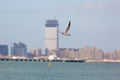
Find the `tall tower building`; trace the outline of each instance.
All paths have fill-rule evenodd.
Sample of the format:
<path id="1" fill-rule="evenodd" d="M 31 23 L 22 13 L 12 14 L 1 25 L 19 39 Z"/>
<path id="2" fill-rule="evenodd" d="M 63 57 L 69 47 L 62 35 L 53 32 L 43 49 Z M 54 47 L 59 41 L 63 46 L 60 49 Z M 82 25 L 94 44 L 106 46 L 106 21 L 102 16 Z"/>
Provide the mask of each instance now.
<path id="1" fill-rule="evenodd" d="M 57 50 L 58 48 L 58 33 L 59 25 L 57 20 L 47 20 L 45 26 L 45 48 L 46 52 L 44 53 L 48 54 L 49 51 L 53 50 Z"/>

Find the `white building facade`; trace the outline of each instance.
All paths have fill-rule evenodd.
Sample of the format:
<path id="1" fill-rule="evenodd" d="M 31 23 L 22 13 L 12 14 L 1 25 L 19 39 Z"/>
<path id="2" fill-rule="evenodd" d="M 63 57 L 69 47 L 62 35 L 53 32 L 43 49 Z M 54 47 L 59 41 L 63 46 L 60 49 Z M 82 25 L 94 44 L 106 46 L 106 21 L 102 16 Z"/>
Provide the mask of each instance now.
<path id="1" fill-rule="evenodd" d="M 48 53 L 48 50 L 49 52 L 53 50 L 57 50 L 58 48 L 58 33 L 59 25 L 57 20 L 47 20 L 45 26 L 45 48 L 46 52 L 44 53 Z"/>

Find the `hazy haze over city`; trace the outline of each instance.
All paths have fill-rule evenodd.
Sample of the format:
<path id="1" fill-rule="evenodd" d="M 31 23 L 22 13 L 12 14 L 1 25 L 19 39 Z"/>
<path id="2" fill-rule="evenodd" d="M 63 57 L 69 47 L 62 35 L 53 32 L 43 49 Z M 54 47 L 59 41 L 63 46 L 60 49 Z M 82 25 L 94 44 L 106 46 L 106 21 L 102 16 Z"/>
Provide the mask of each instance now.
<path id="1" fill-rule="evenodd" d="M 86 46 L 96 46 L 96 47 L 101 49 L 104 51 L 109 51 L 116 50 L 120 49 L 120 1 L 118 0 L 0 0 L 0 44 L 7 44 L 11 47 L 12 43 L 18 42 L 20 41 L 24 43 L 28 46 L 29 49 L 38 47 L 43 49 L 44 47 L 44 37 L 45 21 L 48 19 L 55 19 L 59 21 L 59 29 L 60 31 L 64 31 L 67 25 L 69 20 L 71 20 L 71 27 L 70 32 L 72 36 L 70 37 L 65 37 L 61 35 L 59 37 L 59 47 L 62 48 L 80 48 Z"/>

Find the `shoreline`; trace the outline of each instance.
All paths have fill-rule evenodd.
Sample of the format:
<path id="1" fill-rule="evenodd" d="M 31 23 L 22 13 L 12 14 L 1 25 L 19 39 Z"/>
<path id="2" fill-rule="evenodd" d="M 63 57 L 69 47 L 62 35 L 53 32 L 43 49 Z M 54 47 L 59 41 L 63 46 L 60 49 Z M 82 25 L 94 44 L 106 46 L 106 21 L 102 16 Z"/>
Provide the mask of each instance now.
<path id="1" fill-rule="evenodd" d="M 55 60 L 41 59 L 14 59 L 4 58 L 0 58 L 0 61 L 20 61 L 33 62 L 73 62 L 77 63 L 75 62 L 80 63 L 84 63 L 82 62 L 87 63 L 95 63 L 93 62 L 100 63 L 120 63 L 120 60 Z"/>
<path id="2" fill-rule="evenodd" d="M 120 63 L 120 60 L 86 60 L 86 62 L 91 63 L 89 62 L 93 62 L 104 63 Z"/>

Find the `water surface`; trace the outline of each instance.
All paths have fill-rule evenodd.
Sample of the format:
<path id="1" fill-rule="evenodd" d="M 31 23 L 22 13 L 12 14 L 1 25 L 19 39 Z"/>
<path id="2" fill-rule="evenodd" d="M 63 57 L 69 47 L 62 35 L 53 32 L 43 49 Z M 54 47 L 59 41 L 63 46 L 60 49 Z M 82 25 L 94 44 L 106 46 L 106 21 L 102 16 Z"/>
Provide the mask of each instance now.
<path id="1" fill-rule="evenodd" d="M 51 67 L 48 66 L 48 62 L 33 62 L 17 61 L 0 61 L 0 80 L 120 80 L 120 63 L 73 63 L 57 62 L 53 62 Z"/>

